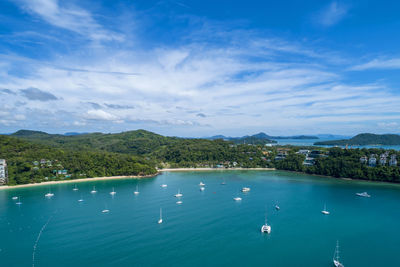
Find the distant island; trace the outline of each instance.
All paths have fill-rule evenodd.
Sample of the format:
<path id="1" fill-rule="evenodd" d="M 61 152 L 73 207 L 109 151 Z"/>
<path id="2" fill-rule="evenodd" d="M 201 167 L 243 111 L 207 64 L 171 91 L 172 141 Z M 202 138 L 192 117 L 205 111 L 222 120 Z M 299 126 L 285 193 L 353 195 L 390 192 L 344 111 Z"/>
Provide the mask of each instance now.
<path id="1" fill-rule="evenodd" d="M 336 145 L 340 146 L 351 145 L 400 145 L 400 135 L 392 134 L 385 134 L 381 135 L 368 133 L 363 133 L 355 136 L 349 139 L 333 140 L 327 141 L 315 142 L 314 145 Z"/>
<path id="2" fill-rule="evenodd" d="M 229 137 L 222 135 L 218 135 L 206 138 L 211 140 L 222 139 L 227 141 L 231 141 L 237 144 L 264 144 L 268 143 L 272 144 L 278 142 L 275 140 L 284 139 L 320 139 L 316 136 L 301 135 L 289 136 L 271 136 L 266 134 L 262 132 L 250 136 L 248 135 L 240 137 Z"/>

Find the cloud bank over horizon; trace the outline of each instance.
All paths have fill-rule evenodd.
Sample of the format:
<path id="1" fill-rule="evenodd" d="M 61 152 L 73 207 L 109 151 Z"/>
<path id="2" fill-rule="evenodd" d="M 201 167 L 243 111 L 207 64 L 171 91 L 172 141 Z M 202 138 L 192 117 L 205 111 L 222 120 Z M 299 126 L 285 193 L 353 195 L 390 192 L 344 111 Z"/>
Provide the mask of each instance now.
<path id="1" fill-rule="evenodd" d="M 377 54 L 373 45 L 367 50 L 368 43 L 359 43 L 359 47 L 345 48 L 337 44 L 344 34 L 338 32 L 342 23 L 349 23 L 361 7 L 331 0 L 306 9 L 299 18 L 309 30 L 299 30 L 297 20 L 286 27 L 294 34 L 289 34 L 271 22 L 257 21 L 257 14 L 245 17 L 245 11 L 231 10 L 232 17 L 219 17 L 211 11 L 207 13 L 191 1 L 183 1 L 182 6 L 170 1 L 138 3 L 123 1 L 108 2 L 39 0 L 29 1 L 5 1 L 0 15 L 6 19 L 2 24 L 0 51 L 0 122 L 1 132 L 11 132 L 22 128 L 47 131 L 51 133 L 100 131 L 105 132 L 117 132 L 142 128 L 163 134 L 183 136 L 203 136 L 221 134 L 237 136 L 263 131 L 272 135 L 286 135 L 328 133 L 352 135 L 359 132 L 400 133 L 400 94 L 397 88 L 400 79 L 394 74 L 400 67 L 395 53 Z M 318 19 L 325 29 L 315 29 L 315 24 L 309 21 L 310 16 Z M 381 70 L 389 70 L 386 76 Z"/>

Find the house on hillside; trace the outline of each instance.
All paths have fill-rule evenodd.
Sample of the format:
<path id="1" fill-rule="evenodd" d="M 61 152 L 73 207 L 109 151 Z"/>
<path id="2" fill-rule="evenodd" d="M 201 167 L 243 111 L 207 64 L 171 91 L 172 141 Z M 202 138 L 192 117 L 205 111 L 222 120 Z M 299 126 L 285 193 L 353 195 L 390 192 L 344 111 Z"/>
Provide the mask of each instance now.
<path id="1" fill-rule="evenodd" d="M 360 159 L 360 163 L 362 164 L 366 164 L 368 161 L 368 157 L 364 155 L 364 157 L 363 155 Z"/>
<path id="2" fill-rule="evenodd" d="M 0 159 L 0 185 L 7 184 L 8 180 L 7 165 L 6 160 L 4 159 Z"/>
<path id="3" fill-rule="evenodd" d="M 379 164 L 383 166 L 386 165 L 387 161 L 387 158 L 385 154 L 381 154 L 379 161 Z"/>
<path id="4" fill-rule="evenodd" d="M 389 161 L 389 165 L 392 166 L 397 166 L 397 162 L 396 155 L 391 155 L 391 157 Z"/>
<path id="5" fill-rule="evenodd" d="M 369 159 L 368 164 L 370 167 L 374 167 L 376 166 L 377 158 L 376 160 L 376 155 L 374 154 L 372 154 Z"/>

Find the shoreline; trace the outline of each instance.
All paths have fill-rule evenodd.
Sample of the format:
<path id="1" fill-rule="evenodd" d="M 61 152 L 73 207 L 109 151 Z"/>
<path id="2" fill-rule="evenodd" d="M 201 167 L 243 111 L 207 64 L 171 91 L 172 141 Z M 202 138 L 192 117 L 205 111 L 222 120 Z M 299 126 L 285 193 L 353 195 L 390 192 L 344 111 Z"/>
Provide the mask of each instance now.
<path id="1" fill-rule="evenodd" d="M 184 171 L 182 172 L 189 171 L 229 171 L 246 170 L 265 171 L 274 171 L 277 169 L 273 168 L 207 168 L 194 168 L 188 167 L 190 168 L 171 168 L 159 169 L 158 172 L 177 172 Z"/>
<path id="2" fill-rule="evenodd" d="M 53 181 L 49 181 L 38 183 L 20 184 L 22 185 L 7 186 L 9 185 L 0 186 L 0 190 L 4 190 L 18 188 L 23 188 L 40 186 L 51 185 L 70 183 L 90 182 L 91 181 L 113 180 L 122 179 L 134 179 L 151 178 L 156 176 L 159 175 L 159 172 L 156 173 L 151 175 L 147 175 L 119 176 L 94 177 L 92 178 L 83 178 L 67 180 Z"/>

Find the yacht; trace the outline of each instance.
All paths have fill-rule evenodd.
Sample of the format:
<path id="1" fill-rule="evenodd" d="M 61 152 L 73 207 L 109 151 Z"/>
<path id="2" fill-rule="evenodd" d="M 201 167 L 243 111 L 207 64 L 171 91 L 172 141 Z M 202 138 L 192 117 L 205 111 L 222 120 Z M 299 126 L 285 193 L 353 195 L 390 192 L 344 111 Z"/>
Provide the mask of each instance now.
<path id="1" fill-rule="evenodd" d="M 158 224 L 161 224 L 163 222 L 162 215 L 162 210 L 160 207 L 160 217 L 158 221 Z"/>
<path id="2" fill-rule="evenodd" d="M 328 210 L 327 212 L 326 205 L 325 203 L 324 208 L 321 212 L 325 215 L 329 215 L 330 213 Z"/>
<path id="3" fill-rule="evenodd" d="M 236 201 L 241 201 L 243 199 L 239 197 L 234 197 L 236 198 L 232 198 Z"/>
<path id="4" fill-rule="evenodd" d="M 335 252 L 334 251 L 333 263 L 335 267 L 344 267 L 344 266 L 339 260 L 339 242 L 337 241 Z"/>
<path id="5" fill-rule="evenodd" d="M 367 193 L 367 192 L 364 192 L 360 193 L 356 193 L 357 196 L 364 197 L 370 197 L 372 196 Z"/>
<path id="6" fill-rule="evenodd" d="M 74 186 L 73 191 L 78 191 L 79 190 L 76 185 L 75 183 L 75 188 Z"/>
<path id="7" fill-rule="evenodd" d="M 199 185 L 200 186 L 202 187 L 206 185 L 202 182 L 200 182 Z"/>
<path id="8" fill-rule="evenodd" d="M 108 209 L 104 209 L 103 211 L 102 209 L 102 213 L 108 213 L 110 211 Z"/>
<path id="9" fill-rule="evenodd" d="M 180 200 L 175 203 L 178 204 L 178 205 L 184 203 Z"/>
<path id="10" fill-rule="evenodd" d="M 93 191 L 92 189 L 91 194 L 93 194 L 97 193 L 96 188 L 95 190 L 95 186 L 93 186 Z"/>
<path id="11" fill-rule="evenodd" d="M 269 224 L 268 226 L 266 215 L 265 218 L 265 223 L 266 224 L 262 225 L 261 230 L 262 233 L 266 233 L 270 234 L 271 230 L 271 226 Z"/>
<path id="12" fill-rule="evenodd" d="M 23 203 L 20 201 L 20 197 L 18 197 L 18 202 L 14 203 L 17 205 L 21 205 Z"/>
<path id="13" fill-rule="evenodd" d="M 249 192 L 250 190 L 250 188 L 248 187 L 244 187 L 240 190 L 243 192 Z"/>
<path id="14" fill-rule="evenodd" d="M 226 185 L 226 182 L 224 181 L 220 184 L 222 185 Z"/>
<path id="15" fill-rule="evenodd" d="M 79 202 L 83 202 L 84 201 L 81 195 L 81 198 L 77 201 Z"/>
<path id="16" fill-rule="evenodd" d="M 54 193 L 51 193 L 51 191 L 49 189 L 49 193 L 45 194 L 45 197 L 50 198 L 54 196 Z"/>
<path id="17" fill-rule="evenodd" d="M 17 200 L 18 198 L 19 197 L 16 196 L 12 197 L 12 200 Z"/>
<path id="18" fill-rule="evenodd" d="M 275 209 L 278 210 L 280 210 L 280 207 L 277 205 L 275 205 Z"/>
<path id="19" fill-rule="evenodd" d="M 138 195 L 139 193 L 138 189 L 138 185 L 137 184 L 136 189 L 134 192 L 135 195 Z"/>
<path id="20" fill-rule="evenodd" d="M 162 184 L 161 186 L 162 188 L 166 188 L 167 186 L 167 184 Z"/>
<path id="21" fill-rule="evenodd" d="M 178 188 L 178 193 L 174 195 L 174 196 L 178 198 L 183 196 L 182 192 L 181 194 L 179 189 Z"/>
<path id="22" fill-rule="evenodd" d="M 200 191 L 204 191 L 205 189 L 205 187 L 200 187 Z"/>
<path id="23" fill-rule="evenodd" d="M 113 186 L 113 191 L 109 193 L 111 194 L 109 195 L 113 195 L 112 196 L 116 194 L 115 189 L 114 191 L 114 187 Z"/>

